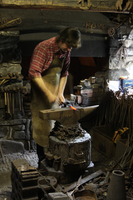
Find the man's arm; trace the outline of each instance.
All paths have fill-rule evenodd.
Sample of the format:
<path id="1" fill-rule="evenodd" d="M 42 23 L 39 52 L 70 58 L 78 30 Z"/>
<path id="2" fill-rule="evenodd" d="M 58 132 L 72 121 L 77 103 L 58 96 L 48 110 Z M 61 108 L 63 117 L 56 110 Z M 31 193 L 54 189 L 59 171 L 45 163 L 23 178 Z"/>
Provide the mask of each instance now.
<path id="1" fill-rule="evenodd" d="M 58 95 L 59 103 L 65 102 L 64 94 L 64 90 L 67 82 L 67 76 L 63 76 L 65 77 L 61 77 L 59 86 Z"/>
<path id="2" fill-rule="evenodd" d="M 37 78 L 33 78 L 32 80 L 42 92 L 44 95 L 44 97 L 46 97 L 49 103 L 54 103 L 55 102 L 57 97 L 51 93 L 51 91 L 47 88 L 49 88 L 47 83 L 47 86 L 46 87 L 44 80 L 43 81 L 42 77 L 35 77 Z"/>

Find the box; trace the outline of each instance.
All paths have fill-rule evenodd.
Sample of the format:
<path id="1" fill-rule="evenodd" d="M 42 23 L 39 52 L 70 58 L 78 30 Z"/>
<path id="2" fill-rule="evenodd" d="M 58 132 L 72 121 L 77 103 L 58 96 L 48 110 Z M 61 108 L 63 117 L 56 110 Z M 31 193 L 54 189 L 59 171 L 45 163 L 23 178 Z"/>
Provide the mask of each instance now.
<path id="1" fill-rule="evenodd" d="M 103 154 L 107 157 L 109 158 L 114 156 L 115 154 L 115 148 L 116 148 L 114 143 L 113 143 L 111 135 L 111 131 L 109 131 L 109 127 L 96 127 L 92 129 L 91 129 L 90 133 L 92 138 L 92 146 L 98 151 Z"/>

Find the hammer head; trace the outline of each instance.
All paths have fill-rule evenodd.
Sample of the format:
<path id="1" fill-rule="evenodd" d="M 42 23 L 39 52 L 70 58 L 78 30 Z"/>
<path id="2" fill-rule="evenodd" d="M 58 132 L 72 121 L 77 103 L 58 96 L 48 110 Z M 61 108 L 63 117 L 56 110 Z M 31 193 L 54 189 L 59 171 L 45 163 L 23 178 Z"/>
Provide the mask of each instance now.
<path id="1" fill-rule="evenodd" d="M 66 126 L 72 126 L 74 125 L 82 118 L 93 112 L 99 105 L 93 105 L 95 106 L 81 107 L 76 107 L 76 110 L 72 109 L 69 107 L 64 108 L 50 109 L 44 110 L 40 110 L 39 115 L 40 118 L 44 120 L 55 120 Z"/>

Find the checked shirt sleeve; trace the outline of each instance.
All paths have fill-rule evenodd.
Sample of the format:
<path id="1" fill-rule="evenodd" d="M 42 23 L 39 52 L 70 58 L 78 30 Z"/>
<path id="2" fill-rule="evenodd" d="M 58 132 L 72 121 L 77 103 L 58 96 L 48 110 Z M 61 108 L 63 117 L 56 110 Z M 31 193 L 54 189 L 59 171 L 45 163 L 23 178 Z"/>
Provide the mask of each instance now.
<path id="1" fill-rule="evenodd" d="M 41 77 L 41 73 L 46 69 L 45 64 L 47 56 L 47 50 L 43 47 L 39 47 L 39 46 L 35 48 L 31 61 L 29 71 L 29 78 L 31 79 L 37 77 Z"/>

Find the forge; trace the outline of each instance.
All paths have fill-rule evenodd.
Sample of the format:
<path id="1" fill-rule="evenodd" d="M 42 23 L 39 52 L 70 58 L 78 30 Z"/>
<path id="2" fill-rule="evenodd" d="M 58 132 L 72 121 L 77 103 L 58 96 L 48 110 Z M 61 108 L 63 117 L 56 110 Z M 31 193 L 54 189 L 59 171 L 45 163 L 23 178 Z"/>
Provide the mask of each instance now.
<path id="1" fill-rule="evenodd" d="M 60 183 L 68 183 L 75 180 L 82 173 L 88 168 L 93 167 L 93 163 L 91 160 L 91 137 L 89 133 L 81 127 L 79 120 L 86 116 L 90 114 L 96 109 L 97 109 L 98 105 L 94 105 L 96 106 L 82 107 L 77 107 L 75 111 L 70 108 L 63 108 L 55 109 L 41 110 L 39 114 L 41 119 L 46 120 L 55 120 L 55 125 L 51 132 L 50 131 L 49 142 L 48 150 L 45 154 L 45 158 L 42 162 L 42 168 L 44 168 L 46 172 L 47 171 L 49 175 L 52 175 L 56 177 Z"/>

